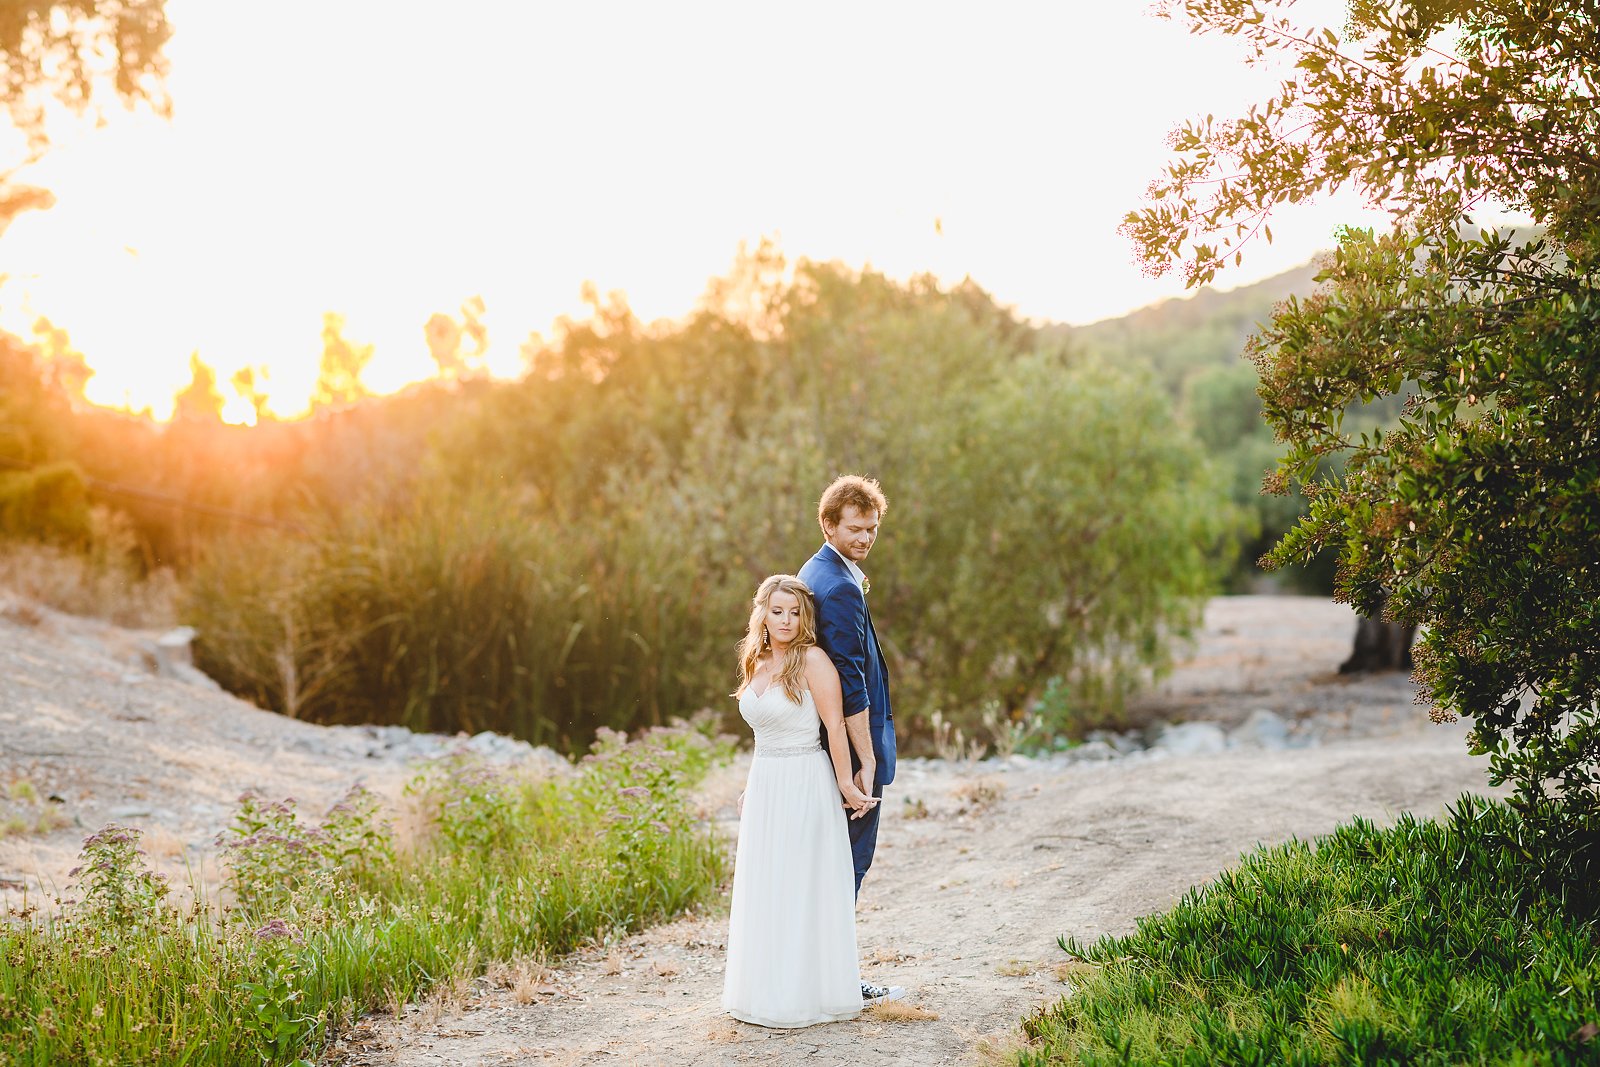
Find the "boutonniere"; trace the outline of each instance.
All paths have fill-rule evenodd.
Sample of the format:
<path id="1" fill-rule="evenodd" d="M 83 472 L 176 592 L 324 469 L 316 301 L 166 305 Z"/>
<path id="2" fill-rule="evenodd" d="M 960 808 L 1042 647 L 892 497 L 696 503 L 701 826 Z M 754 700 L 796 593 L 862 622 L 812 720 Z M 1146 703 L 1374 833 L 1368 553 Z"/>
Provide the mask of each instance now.
<path id="1" fill-rule="evenodd" d="M 864 596 L 870 592 L 871 582 L 869 577 L 863 576 L 862 585 L 862 592 Z"/>

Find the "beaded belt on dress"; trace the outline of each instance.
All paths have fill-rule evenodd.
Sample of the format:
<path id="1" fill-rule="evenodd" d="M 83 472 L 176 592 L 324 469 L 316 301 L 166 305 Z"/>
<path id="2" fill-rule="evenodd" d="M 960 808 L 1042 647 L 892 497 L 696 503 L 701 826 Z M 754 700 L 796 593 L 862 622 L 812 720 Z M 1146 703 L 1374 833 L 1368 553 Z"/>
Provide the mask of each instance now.
<path id="1" fill-rule="evenodd" d="M 767 747 L 758 746 L 753 754 L 756 758 L 801 756 L 822 751 L 820 741 L 807 745 L 802 745 Z"/>

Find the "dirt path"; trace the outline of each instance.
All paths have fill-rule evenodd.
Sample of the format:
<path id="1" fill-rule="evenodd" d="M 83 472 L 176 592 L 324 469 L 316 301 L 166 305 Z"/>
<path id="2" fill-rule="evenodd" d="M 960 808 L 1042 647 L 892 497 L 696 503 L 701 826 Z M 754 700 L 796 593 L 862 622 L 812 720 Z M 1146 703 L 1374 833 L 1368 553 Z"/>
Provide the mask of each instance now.
<path id="1" fill-rule="evenodd" d="M 1403 811 L 1437 815 L 1463 791 L 1485 791 L 1483 761 L 1467 756 L 1461 726 L 1430 726 L 1402 677 L 1351 687 L 1323 675 L 1343 654 L 1349 623 L 1336 606 L 1299 606 L 1323 627 L 1301 641 L 1250 645 L 1256 683 L 1227 668 L 1228 645 L 1248 640 L 1240 629 L 1260 606 L 1231 601 L 1214 611 L 1196 657 L 1162 689 L 1189 708 L 1228 698 L 1247 709 L 1275 696 L 1282 712 L 1314 709 L 1351 734 L 1306 748 L 1173 756 L 1152 752 L 1103 763 L 1060 764 L 1024 761 L 983 765 L 908 760 L 888 796 L 878 856 L 861 895 L 858 930 L 867 980 L 907 986 L 910 1004 L 938 1017 L 914 1022 L 871 1018 L 795 1031 L 774 1031 L 734 1022 L 719 1010 L 726 913 L 691 917 L 573 957 L 518 990 L 480 979 L 453 1004 L 413 1005 L 400 1018 L 374 1017 L 352 1032 L 326 1061 L 356 1067 L 533 1063 L 681 1065 L 767 1063 L 837 1064 L 854 1066 L 972 1064 L 1013 1039 L 1022 1014 L 1065 993 L 1050 967 L 1065 958 L 1055 939 L 1065 933 L 1084 939 L 1131 930 L 1137 917 L 1165 909 L 1255 845 L 1324 833 L 1356 814 L 1387 822 Z M 726 835 L 736 832 L 730 800 L 747 763 L 710 785 L 709 800 Z"/>
<path id="2" fill-rule="evenodd" d="M 1403 676 L 1347 681 L 1330 673 L 1347 652 L 1353 621 L 1347 608 L 1309 599 L 1238 597 L 1213 600 L 1193 655 L 1136 709 L 1145 718 L 1199 718 L 1231 727 L 1264 708 L 1289 722 L 1294 750 L 1235 749 L 1185 757 L 1152 751 L 1098 763 L 1018 760 L 984 765 L 908 759 L 888 795 L 878 857 L 860 898 L 859 929 L 866 978 L 907 986 L 910 1004 L 938 1019 L 902 1022 L 874 1017 L 787 1033 L 733 1023 L 719 1009 L 726 916 L 719 908 L 568 958 L 550 973 L 498 968 L 459 995 L 362 1022 L 324 1060 L 355 1067 L 532 1063 L 677 1065 L 767 1063 L 929 1066 L 978 1062 L 984 1044 L 1004 1043 L 1028 1008 L 1063 995 L 1049 965 L 1063 958 L 1055 938 L 1127 932 L 1137 917 L 1161 910 L 1254 845 L 1325 832 L 1356 813 L 1384 821 L 1405 810 L 1434 815 L 1464 790 L 1483 790 L 1483 764 L 1466 756 L 1460 727 L 1429 727 Z M 314 812 L 359 777 L 390 798 L 440 739 L 365 729 L 329 729 L 266 713 L 206 686 L 150 675 L 138 634 L 49 612 L 20 609 L 0 598 L 0 816 L 50 814 L 52 829 L 0 834 L 0 905 L 49 900 L 64 883 L 84 834 L 114 819 L 144 827 L 153 860 L 181 886 L 191 870 L 212 886 L 217 878 L 213 840 L 243 787 L 297 797 Z M 741 761 L 706 784 L 701 801 L 728 840 L 736 828 L 733 806 L 747 764 Z M 510 743 L 485 736 L 490 751 Z M 19 782 L 37 797 L 17 799 Z"/>

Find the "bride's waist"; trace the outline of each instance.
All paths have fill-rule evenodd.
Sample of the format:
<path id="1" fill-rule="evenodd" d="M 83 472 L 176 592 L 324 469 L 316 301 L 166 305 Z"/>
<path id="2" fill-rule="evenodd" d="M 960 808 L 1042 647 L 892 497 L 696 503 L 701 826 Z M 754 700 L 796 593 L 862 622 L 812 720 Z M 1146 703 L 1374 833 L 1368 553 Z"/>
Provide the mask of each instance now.
<path id="1" fill-rule="evenodd" d="M 804 742 L 790 741 L 782 741 L 771 743 L 763 743 L 758 740 L 754 750 L 754 758 L 799 757 L 823 751 L 820 740 L 812 739 Z"/>

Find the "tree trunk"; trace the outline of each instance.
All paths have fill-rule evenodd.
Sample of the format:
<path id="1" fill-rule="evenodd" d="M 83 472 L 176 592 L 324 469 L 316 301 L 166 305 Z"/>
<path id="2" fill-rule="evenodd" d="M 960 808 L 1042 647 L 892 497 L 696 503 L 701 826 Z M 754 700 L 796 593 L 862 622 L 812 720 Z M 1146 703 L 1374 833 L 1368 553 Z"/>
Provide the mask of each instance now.
<path id="1" fill-rule="evenodd" d="M 1380 618 L 1359 617 L 1351 656 L 1337 668 L 1340 674 L 1360 673 L 1397 670 L 1409 671 L 1412 667 L 1411 646 L 1417 629 L 1414 624 L 1384 621 Z M 1381 617 L 1382 609 L 1381 604 L 1377 612 Z"/>

